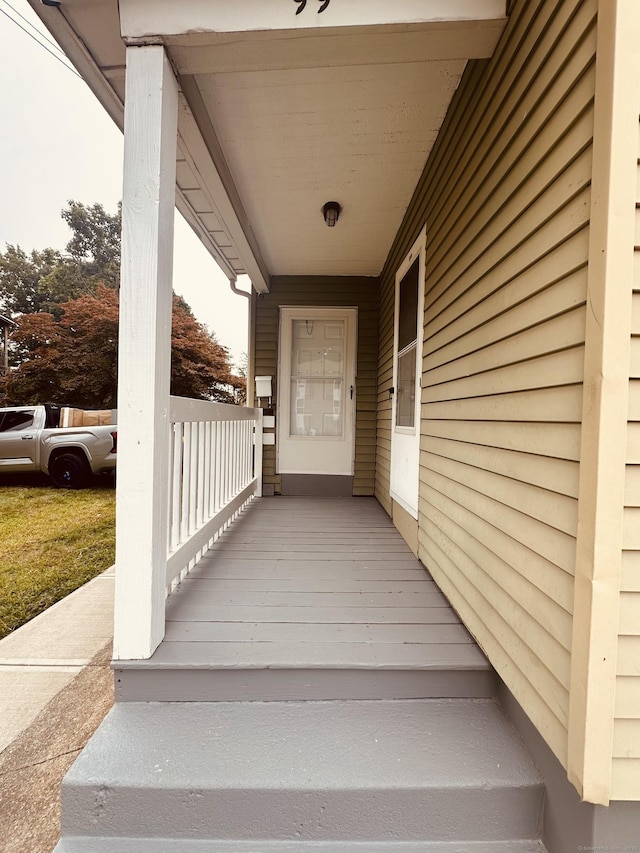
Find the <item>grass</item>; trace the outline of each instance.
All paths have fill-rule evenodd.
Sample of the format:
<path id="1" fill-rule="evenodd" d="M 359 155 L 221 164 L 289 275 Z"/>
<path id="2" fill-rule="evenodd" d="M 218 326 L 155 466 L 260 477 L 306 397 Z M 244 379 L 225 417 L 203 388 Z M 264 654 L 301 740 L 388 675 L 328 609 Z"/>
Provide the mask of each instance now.
<path id="1" fill-rule="evenodd" d="M 115 547 L 115 491 L 111 484 L 78 491 L 55 489 L 39 480 L 11 479 L 5 474 L 0 481 L 0 637 L 5 636 L 113 564 Z"/>

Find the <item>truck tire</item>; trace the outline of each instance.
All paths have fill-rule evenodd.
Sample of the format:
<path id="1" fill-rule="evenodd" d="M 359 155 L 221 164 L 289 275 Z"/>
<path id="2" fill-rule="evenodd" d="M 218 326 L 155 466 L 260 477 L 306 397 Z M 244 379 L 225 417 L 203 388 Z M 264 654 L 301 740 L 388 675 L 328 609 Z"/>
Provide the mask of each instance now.
<path id="1" fill-rule="evenodd" d="M 88 484 L 91 474 L 91 470 L 86 458 L 82 453 L 67 451 L 60 454 L 50 461 L 49 468 L 49 473 L 54 486 L 58 488 L 75 489 L 83 488 Z"/>

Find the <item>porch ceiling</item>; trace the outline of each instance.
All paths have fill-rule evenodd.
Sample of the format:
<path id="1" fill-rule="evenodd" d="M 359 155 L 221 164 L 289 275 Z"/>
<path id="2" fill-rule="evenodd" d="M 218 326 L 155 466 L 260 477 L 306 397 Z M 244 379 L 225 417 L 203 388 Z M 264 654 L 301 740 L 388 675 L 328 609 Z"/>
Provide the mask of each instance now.
<path id="1" fill-rule="evenodd" d="M 134 43 L 164 42 L 179 78 L 182 92 L 179 126 L 178 206 L 229 276 L 248 272 L 259 291 L 267 286 L 269 275 L 378 275 L 469 58 L 490 57 L 506 21 L 503 16 L 484 19 L 358 26 L 265 30 L 242 32 L 196 32 L 129 39 Z M 112 116 L 121 124 L 124 95 L 125 42 L 121 39 L 117 0 L 65 0 L 58 9 L 29 1 L 68 53 Z M 333 199 L 343 207 L 338 225 L 331 230 L 323 224 L 322 205 Z"/>

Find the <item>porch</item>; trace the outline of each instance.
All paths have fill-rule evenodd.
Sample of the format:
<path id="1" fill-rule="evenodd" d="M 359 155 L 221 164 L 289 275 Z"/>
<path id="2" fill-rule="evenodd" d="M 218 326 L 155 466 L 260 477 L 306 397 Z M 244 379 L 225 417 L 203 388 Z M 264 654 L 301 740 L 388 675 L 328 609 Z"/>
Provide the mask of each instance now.
<path id="1" fill-rule="evenodd" d="M 170 594 L 165 609 L 165 637 L 149 660 L 115 661 L 117 702 L 64 781 L 62 838 L 55 853 L 130 853 L 155 850 L 190 853 L 206 849 L 223 853 L 402 851 L 441 853 L 546 853 L 539 837 L 545 786 L 515 731 L 494 699 L 494 672 L 428 574 L 374 498 L 259 497 L 250 500 Z"/>
<path id="2" fill-rule="evenodd" d="M 116 695 L 120 701 L 238 701 L 310 699 L 378 699 L 444 697 L 490 697 L 494 691 L 493 671 L 457 616 L 374 498 L 271 497 L 253 499 L 170 595 L 165 611 L 165 638 L 150 659 L 116 662 Z"/>

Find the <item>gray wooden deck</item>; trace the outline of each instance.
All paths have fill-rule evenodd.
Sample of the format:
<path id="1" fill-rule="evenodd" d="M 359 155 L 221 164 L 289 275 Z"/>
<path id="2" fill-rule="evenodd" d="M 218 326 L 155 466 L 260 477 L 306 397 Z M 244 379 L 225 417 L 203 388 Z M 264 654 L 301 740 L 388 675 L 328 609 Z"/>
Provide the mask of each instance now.
<path id="1" fill-rule="evenodd" d="M 489 665 L 420 562 L 414 556 L 376 500 L 367 498 L 275 498 L 256 499 L 220 538 L 187 579 L 172 594 L 167 604 L 166 637 L 150 661 L 117 663 L 116 687 L 119 700 L 172 700 L 195 701 L 260 699 L 407 698 L 491 695 L 494 683 Z"/>

